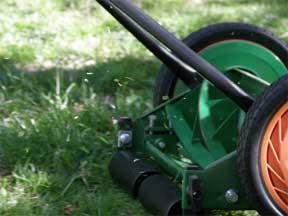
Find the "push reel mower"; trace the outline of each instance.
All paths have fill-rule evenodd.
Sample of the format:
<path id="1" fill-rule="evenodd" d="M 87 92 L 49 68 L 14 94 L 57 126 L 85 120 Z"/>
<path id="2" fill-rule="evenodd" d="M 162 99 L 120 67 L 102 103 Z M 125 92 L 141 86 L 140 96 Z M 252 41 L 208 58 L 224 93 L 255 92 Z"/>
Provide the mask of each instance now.
<path id="1" fill-rule="evenodd" d="M 147 210 L 156 215 L 203 215 L 213 209 L 232 210 L 256 209 L 261 215 L 288 215 L 288 61 L 288 48 L 285 43 L 265 30 L 250 25 L 235 23 L 228 23 L 212 25 L 192 34 L 182 42 L 177 39 L 155 21 L 127 0 L 96 0 L 157 57 L 165 64 L 156 82 L 154 101 L 155 109 L 135 120 L 128 118 L 120 118 L 117 144 L 118 150 L 112 159 L 109 169 L 112 178 L 139 200 Z"/>

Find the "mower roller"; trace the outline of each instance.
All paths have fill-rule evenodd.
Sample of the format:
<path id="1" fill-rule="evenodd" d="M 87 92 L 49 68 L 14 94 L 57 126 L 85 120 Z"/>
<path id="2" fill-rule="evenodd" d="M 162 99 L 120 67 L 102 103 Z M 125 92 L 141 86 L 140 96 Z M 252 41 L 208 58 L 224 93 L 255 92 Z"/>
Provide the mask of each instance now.
<path id="1" fill-rule="evenodd" d="M 227 210 L 247 210 L 254 209 L 263 215 L 288 215 L 288 61 L 288 51 L 287 44 L 263 29 L 246 24 L 234 23 L 217 24 L 203 28 L 187 37 L 184 41 L 180 41 L 154 20 L 127 0 L 96 0 L 164 64 L 156 81 L 154 96 L 154 109 L 136 120 L 126 117 L 120 118 L 118 122 L 119 128 L 117 142 L 117 151 L 111 161 L 109 168 L 111 177 L 133 196 L 138 199 L 149 212 L 156 215 L 204 215 L 214 209 Z"/>

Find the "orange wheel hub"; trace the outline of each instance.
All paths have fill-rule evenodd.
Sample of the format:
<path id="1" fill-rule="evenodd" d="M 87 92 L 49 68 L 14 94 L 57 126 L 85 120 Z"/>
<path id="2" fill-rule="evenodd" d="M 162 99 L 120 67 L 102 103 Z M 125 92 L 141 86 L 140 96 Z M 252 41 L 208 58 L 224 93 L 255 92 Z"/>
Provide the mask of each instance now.
<path id="1" fill-rule="evenodd" d="M 286 103 L 274 116 L 268 125 L 268 126 L 264 135 L 261 148 L 261 159 L 260 157 L 262 175 L 266 188 L 274 202 L 279 207 L 286 213 L 288 213 L 288 103 Z"/>

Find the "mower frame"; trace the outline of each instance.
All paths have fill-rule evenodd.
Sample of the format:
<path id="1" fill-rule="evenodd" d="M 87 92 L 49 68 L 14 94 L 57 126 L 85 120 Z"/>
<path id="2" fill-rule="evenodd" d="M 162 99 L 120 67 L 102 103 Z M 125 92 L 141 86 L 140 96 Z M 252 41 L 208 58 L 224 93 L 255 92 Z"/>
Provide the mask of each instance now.
<path id="1" fill-rule="evenodd" d="M 202 79 L 206 80 L 233 101 L 242 111 L 248 112 L 255 99 L 223 73 L 217 69 L 160 25 L 153 19 L 127 0 L 95 0 L 102 6 L 160 60 L 178 77 L 189 87 L 194 89 L 186 91 L 157 107 L 153 110 L 134 121 L 128 118 L 119 119 L 118 146 L 119 150 L 114 156 L 110 164 L 110 175 L 123 185 L 135 197 L 139 195 L 141 203 L 154 214 L 168 215 L 174 212 L 174 207 L 180 203 L 182 214 L 197 215 L 205 209 L 248 210 L 252 208 L 242 189 L 236 166 L 237 156 L 236 150 L 227 153 L 219 152 L 219 143 L 212 141 L 205 146 L 201 145 L 201 141 L 197 140 L 197 129 L 198 120 L 197 114 L 198 110 L 192 109 L 191 104 L 196 104 L 201 90 L 201 86 L 192 87 L 188 84 L 202 82 Z M 236 75 L 244 75 L 246 80 L 254 82 L 257 90 L 262 91 L 270 84 L 244 71 L 236 70 Z M 149 165 L 140 158 L 153 161 L 160 169 L 171 175 L 175 184 L 171 186 L 170 180 L 165 179 L 154 167 Z M 174 152 L 176 152 L 188 161 L 182 161 L 174 157 Z M 181 150 L 177 149 L 177 142 L 181 142 Z M 169 195 L 171 197 L 163 197 L 164 193 Z M 181 184 L 181 189 L 175 186 Z"/>

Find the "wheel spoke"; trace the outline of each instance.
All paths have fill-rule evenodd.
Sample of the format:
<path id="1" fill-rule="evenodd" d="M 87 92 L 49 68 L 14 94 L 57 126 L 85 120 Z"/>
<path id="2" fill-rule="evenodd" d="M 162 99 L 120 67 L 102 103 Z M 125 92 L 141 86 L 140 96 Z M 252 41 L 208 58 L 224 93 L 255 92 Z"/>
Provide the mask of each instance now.
<path id="1" fill-rule="evenodd" d="M 287 169 L 288 157 L 287 151 L 288 143 L 288 135 L 287 133 L 283 139 L 283 142 L 279 145 L 281 145 L 280 150 L 280 164 L 281 162 L 280 166 L 283 174 L 286 181 L 286 185 L 288 186 L 288 167 Z"/>
<path id="2" fill-rule="evenodd" d="M 273 198 L 273 201 L 287 213 L 288 213 L 288 166 L 287 168 L 288 160 L 288 154 L 287 150 L 288 144 L 288 129 L 286 121 L 285 115 L 288 111 L 288 101 L 276 112 L 271 120 L 267 126 L 266 131 L 263 138 L 261 150 L 261 155 L 262 173 L 265 184 L 271 198 Z"/>
<path id="3" fill-rule="evenodd" d="M 278 155 L 272 142 L 270 138 L 269 142 L 269 146 L 271 149 L 275 158 L 276 158 L 278 164 L 280 165 L 280 160 Z"/>
<path id="4" fill-rule="evenodd" d="M 280 193 L 285 195 L 288 196 L 288 192 L 284 191 L 283 190 L 276 187 L 273 188 Z"/>
<path id="5" fill-rule="evenodd" d="M 281 181 L 285 186 L 286 184 L 286 183 L 284 179 L 272 168 L 268 163 L 267 165 L 268 169 Z"/>

